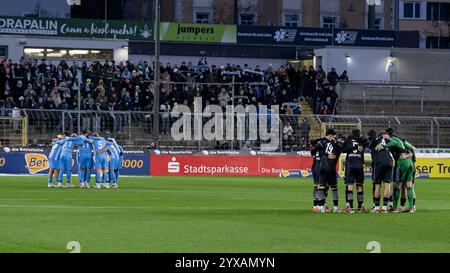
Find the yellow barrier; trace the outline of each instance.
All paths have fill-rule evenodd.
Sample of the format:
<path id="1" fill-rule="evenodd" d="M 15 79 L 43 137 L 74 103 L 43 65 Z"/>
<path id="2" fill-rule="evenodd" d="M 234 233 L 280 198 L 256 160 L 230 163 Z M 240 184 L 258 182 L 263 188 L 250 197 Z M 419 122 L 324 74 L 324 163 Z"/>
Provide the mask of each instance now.
<path id="1" fill-rule="evenodd" d="M 450 158 L 428 158 L 418 157 L 415 164 L 416 172 L 416 177 L 442 178 L 450 178 Z M 364 169 L 366 177 L 371 177 L 371 157 L 366 155 L 365 158 L 365 167 Z M 339 164 L 338 172 L 340 177 L 345 177 L 345 155 L 340 157 Z"/>
<path id="2" fill-rule="evenodd" d="M 428 173 L 430 178 L 450 178 L 450 158 L 417 158 L 416 165 L 416 171 L 424 173 Z"/>

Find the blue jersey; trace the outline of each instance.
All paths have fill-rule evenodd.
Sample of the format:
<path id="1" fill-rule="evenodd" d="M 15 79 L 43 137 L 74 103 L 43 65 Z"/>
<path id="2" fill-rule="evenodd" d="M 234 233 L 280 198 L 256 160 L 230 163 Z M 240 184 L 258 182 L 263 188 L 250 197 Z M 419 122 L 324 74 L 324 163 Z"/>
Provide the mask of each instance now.
<path id="1" fill-rule="evenodd" d="M 57 142 L 55 142 L 51 144 L 53 145 L 48 159 L 51 161 L 55 161 L 59 160 L 60 155 L 61 153 L 62 145 L 57 144 Z"/>
<path id="2" fill-rule="evenodd" d="M 115 169 L 113 170 L 119 169 L 120 160 L 119 153 L 118 149 L 116 147 L 113 142 L 109 142 L 108 140 L 107 144 L 108 150 L 108 154 L 110 155 L 109 166 L 110 169 Z"/>
<path id="3" fill-rule="evenodd" d="M 58 177 L 58 182 L 61 182 L 63 178 L 63 174 L 66 173 L 67 175 L 68 183 L 70 183 L 70 178 L 71 174 L 70 174 L 72 166 L 72 156 L 73 150 L 76 145 L 82 145 L 87 141 L 88 141 L 86 137 L 82 136 L 78 137 L 74 137 L 66 138 L 62 140 L 56 142 L 56 144 L 62 147 L 59 162 L 59 168 L 61 171 L 59 178 Z"/>
<path id="4" fill-rule="evenodd" d="M 98 137 L 91 137 L 90 135 L 89 139 L 93 140 L 93 147 L 96 158 L 97 157 L 101 156 L 102 157 L 106 157 L 107 155 L 107 151 L 103 151 L 99 154 L 97 154 L 97 151 L 101 150 L 107 146 L 107 142 L 104 138 Z"/>
<path id="5" fill-rule="evenodd" d="M 78 161 L 79 169 L 91 169 L 92 167 L 93 158 L 92 149 L 92 143 L 86 142 L 83 145 L 79 146 L 78 153 Z"/>
<path id="6" fill-rule="evenodd" d="M 74 137 L 66 138 L 57 142 L 57 144 L 62 146 L 61 152 L 61 156 L 70 157 L 68 156 L 72 157 L 72 153 L 75 146 L 81 146 L 87 143 L 87 138 L 83 136 L 78 136 L 80 137 Z"/>
<path id="7" fill-rule="evenodd" d="M 103 151 L 99 154 L 97 154 L 97 151 L 101 150 L 107 146 L 107 142 L 104 138 L 98 137 L 94 137 L 90 136 L 89 139 L 93 140 L 93 146 L 95 158 L 95 168 L 98 169 L 106 169 L 108 168 L 107 155 L 107 151 Z"/>
<path id="8" fill-rule="evenodd" d="M 111 159 L 118 160 L 119 160 L 119 152 L 117 148 L 116 147 L 113 142 L 109 142 L 108 140 L 107 144 L 108 148 L 108 154 L 110 155 Z"/>
<path id="9" fill-rule="evenodd" d="M 58 145 L 55 141 L 51 144 L 53 145 L 50 153 L 48 158 L 49 160 L 49 165 L 50 169 L 60 169 L 59 165 L 59 161 L 62 148 L 62 145 Z"/>
<path id="10" fill-rule="evenodd" d="M 83 144 L 79 146 L 79 150 L 78 151 L 79 157 L 92 157 L 92 144 L 88 142 L 84 142 Z"/>
<path id="11" fill-rule="evenodd" d="M 118 151 L 119 155 L 118 165 L 117 167 L 119 170 L 122 166 L 123 158 L 123 154 L 124 150 L 123 147 L 118 144 L 114 138 L 113 139 L 112 137 L 111 142 L 113 142 L 115 146 Z"/>
<path id="12" fill-rule="evenodd" d="M 122 146 L 121 148 L 120 144 L 119 146 L 115 139 L 111 139 L 111 143 L 112 141 L 119 153 L 119 157 L 122 158 L 123 158 L 123 152 L 124 150 Z"/>

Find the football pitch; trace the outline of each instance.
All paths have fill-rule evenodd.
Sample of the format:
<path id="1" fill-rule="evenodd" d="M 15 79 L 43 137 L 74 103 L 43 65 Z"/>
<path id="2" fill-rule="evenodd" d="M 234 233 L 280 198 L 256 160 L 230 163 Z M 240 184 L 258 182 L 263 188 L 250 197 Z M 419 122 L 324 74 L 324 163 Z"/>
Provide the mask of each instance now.
<path id="1" fill-rule="evenodd" d="M 0 178 L 0 252 L 71 252 L 66 248 L 69 241 L 79 242 L 82 252 L 196 252 L 204 253 L 235 252 L 277 253 L 290 252 L 357 252 L 368 253 L 367 244 L 372 241 L 380 242 L 381 252 L 450 252 L 450 181 L 427 179 L 416 181 L 417 201 L 417 213 L 381 214 L 312 214 L 312 179 L 288 179 L 257 177 L 121 177 L 119 189 L 100 190 L 75 188 L 69 189 L 47 189 L 45 177 L 18 176 L 14 177 L 4 176 Z M 366 181 L 366 208 L 372 208 L 371 181 Z M 340 208 L 345 206 L 343 182 L 340 178 Z"/>

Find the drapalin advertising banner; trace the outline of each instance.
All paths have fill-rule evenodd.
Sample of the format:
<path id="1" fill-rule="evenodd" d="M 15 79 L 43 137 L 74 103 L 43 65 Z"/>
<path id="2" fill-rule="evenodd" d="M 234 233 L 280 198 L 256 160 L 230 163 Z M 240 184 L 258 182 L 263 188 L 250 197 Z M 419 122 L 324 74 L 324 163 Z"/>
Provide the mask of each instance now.
<path id="1" fill-rule="evenodd" d="M 153 23 L 137 21 L 130 21 L 108 20 L 105 24 L 104 20 L 63 19 L 43 18 L 9 17 L 0 17 L 0 34 L 6 34 L 35 35 L 44 36 L 67 37 L 98 38 L 123 39 L 134 40 L 153 40 Z"/>
<path id="2" fill-rule="evenodd" d="M 33 175 L 38 174 L 46 174 L 49 170 L 48 153 L 44 152 L 10 153 L 4 153 L 0 152 L 0 174 L 29 174 Z M 149 166 L 150 168 L 149 158 L 148 154 L 124 154 L 124 159 L 120 173 L 124 175 L 149 175 L 150 171 Z M 77 158 L 74 153 L 72 164 L 72 172 L 77 174 L 78 170 Z"/>
<path id="3" fill-rule="evenodd" d="M 247 26 L 241 25 L 237 27 L 237 42 L 243 44 L 265 44 L 288 45 L 311 46 L 324 46 L 328 45 L 386 47 L 407 47 L 418 48 L 419 44 L 419 33 L 416 31 L 394 31 L 372 30 L 329 29 L 325 28 L 305 28 L 283 27 Z"/>
<path id="4" fill-rule="evenodd" d="M 279 176 L 282 171 L 287 170 L 301 170 L 309 176 L 312 162 L 311 157 L 291 156 L 223 156 L 169 155 L 151 155 L 150 166 L 150 171 L 151 175 L 193 176 Z"/>
<path id="5" fill-rule="evenodd" d="M 236 43 L 237 41 L 236 29 L 237 29 L 236 25 L 201 24 L 173 23 L 161 23 L 160 27 L 161 31 L 160 37 L 162 41 L 198 42 L 221 43 Z"/>

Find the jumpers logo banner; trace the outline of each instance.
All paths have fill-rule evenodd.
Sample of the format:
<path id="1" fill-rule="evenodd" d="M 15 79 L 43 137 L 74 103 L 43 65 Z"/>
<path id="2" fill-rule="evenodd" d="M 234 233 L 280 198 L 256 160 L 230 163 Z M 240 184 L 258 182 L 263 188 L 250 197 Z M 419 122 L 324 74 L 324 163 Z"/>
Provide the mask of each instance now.
<path id="1" fill-rule="evenodd" d="M 237 43 L 237 33 L 236 25 L 228 25 L 206 24 L 196 24 L 174 23 L 161 23 L 161 40 L 166 41 L 194 42 L 226 43 Z"/>

